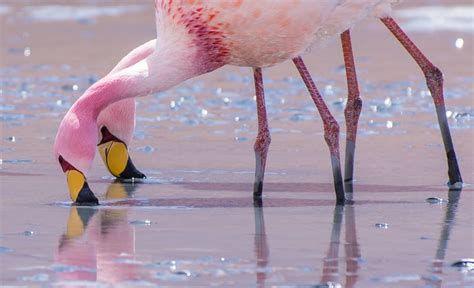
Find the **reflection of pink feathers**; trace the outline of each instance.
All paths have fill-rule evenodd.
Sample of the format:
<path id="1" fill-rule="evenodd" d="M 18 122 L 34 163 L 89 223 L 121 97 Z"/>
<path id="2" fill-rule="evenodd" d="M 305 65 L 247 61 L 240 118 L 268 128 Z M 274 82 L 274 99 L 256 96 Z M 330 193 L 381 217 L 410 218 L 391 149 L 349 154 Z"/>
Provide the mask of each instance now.
<path id="1" fill-rule="evenodd" d="M 124 261 L 133 260 L 134 254 L 134 233 L 133 228 L 128 224 L 127 211 L 115 209 L 106 209 L 99 211 L 98 215 L 94 215 L 89 224 L 85 228 L 84 234 L 77 238 L 68 239 L 65 235 L 62 239 L 55 258 L 56 265 L 62 266 L 66 266 L 65 269 L 60 269 L 56 274 L 59 281 L 63 280 L 72 281 L 86 280 L 107 283 L 120 283 L 129 280 L 141 279 L 141 277 L 135 264 L 129 263 L 124 263 Z"/>

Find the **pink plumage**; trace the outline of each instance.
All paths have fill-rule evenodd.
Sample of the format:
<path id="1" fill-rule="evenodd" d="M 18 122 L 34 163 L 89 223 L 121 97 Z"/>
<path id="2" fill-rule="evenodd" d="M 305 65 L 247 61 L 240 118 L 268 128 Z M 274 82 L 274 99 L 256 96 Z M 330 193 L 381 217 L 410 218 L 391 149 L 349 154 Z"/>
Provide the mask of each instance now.
<path id="1" fill-rule="evenodd" d="M 444 112 L 441 72 L 422 54 L 390 16 L 391 6 L 398 0 L 288 0 L 284 1 L 266 0 L 155 0 L 157 38 L 138 47 L 123 58 L 109 74 L 89 88 L 71 108 L 63 119 L 57 135 L 55 146 L 56 157 L 62 156 L 69 164 L 83 173 L 87 173 L 95 154 L 95 147 L 101 136 L 98 129 L 105 126 L 111 134 L 126 144 L 130 143 L 135 123 L 135 109 L 134 98 L 165 90 L 195 76 L 212 71 L 228 64 L 254 68 L 258 109 L 259 129 L 255 150 L 257 159 L 254 194 L 258 199 L 261 195 L 266 156 L 270 140 L 265 108 L 261 67 L 271 66 L 292 58 L 306 84 L 323 120 L 326 141 L 330 150 L 337 201 L 345 199 L 341 173 L 339 150 L 339 126 L 327 108 L 299 55 L 313 46 L 341 36 L 347 75 L 349 95 L 345 112 L 348 135 L 346 142 L 346 182 L 352 183 L 352 169 L 358 118 L 362 105 L 358 89 L 349 31 L 358 21 L 370 16 L 378 17 L 397 38 L 419 65 L 425 74 L 436 105 L 443 138 L 448 157 L 450 183 L 454 184 L 462 182 Z"/>

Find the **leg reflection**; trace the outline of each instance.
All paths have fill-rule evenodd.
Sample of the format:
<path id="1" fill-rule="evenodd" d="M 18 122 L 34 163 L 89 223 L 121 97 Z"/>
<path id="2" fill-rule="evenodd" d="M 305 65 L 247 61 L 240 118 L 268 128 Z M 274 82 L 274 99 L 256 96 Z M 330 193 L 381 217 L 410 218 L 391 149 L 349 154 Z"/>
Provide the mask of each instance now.
<path id="1" fill-rule="evenodd" d="M 353 204 L 348 204 L 344 205 L 336 205 L 334 209 L 333 218 L 333 222 L 331 234 L 331 240 L 327 254 L 323 261 L 323 271 L 321 279 L 321 282 L 329 287 L 339 287 L 338 281 L 339 279 L 339 249 L 343 218 L 345 217 L 345 248 L 346 270 L 345 274 L 346 276 L 346 282 L 344 287 L 354 287 L 358 279 L 358 266 L 360 255 L 360 249 L 357 241 L 356 228 L 355 213 Z"/>
<path id="2" fill-rule="evenodd" d="M 331 234 L 331 239 L 328 251 L 326 256 L 323 261 L 323 274 L 320 282 L 327 283 L 336 283 L 338 279 L 338 275 L 339 261 L 338 263 L 339 251 L 340 237 L 342 225 L 343 215 L 344 209 L 344 205 L 336 205 L 334 209 L 333 216 L 333 222 Z"/>
<path id="3" fill-rule="evenodd" d="M 60 267 L 56 275 L 59 281 L 97 281 L 114 285 L 129 280 L 140 279 L 141 277 L 138 272 L 138 267 L 133 263 L 135 242 L 134 231 L 129 223 L 127 209 L 108 208 L 100 209 L 85 207 L 72 206 L 70 212 L 65 233 L 61 236 L 55 260 L 56 264 Z M 120 197 L 129 197 L 135 188 L 129 184 L 116 183 L 111 183 L 105 196 L 109 199 L 116 199 Z"/>
<path id="4" fill-rule="evenodd" d="M 266 268 L 268 264 L 269 252 L 266 234 L 265 229 L 265 225 L 263 209 L 261 200 L 254 203 L 255 227 L 254 248 L 256 259 L 256 287 L 265 287 L 265 283 L 267 275 Z"/>
<path id="5" fill-rule="evenodd" d="M 142 184 L 142 183 L 137 182 L 123 183 L 118 180 L 114 180 L 116 181 L 110 184 L 106 193 L 106 198 L 107 200 L 128 198 L 132 197 L 134 193 L 138 186 Z"/>
<path id="6" fill-rule="evenodd" d="M 358 279 L 359 261 L 361 254 L 359 245 L 357 241 L 356 226 L 354 206 L 352 205 L 346 205 L 345 210 L 345 239 L 346 241 L 345 245 L 346 265 L 346 283 L 345 287 L 354 287 Z"/>
<path id="7" fill-rule="evenodd" d="M 461 190 L 452 190 L 450 189 L 448 193 L 448 203 L 446 209 L 443 225 L 436 252 L 435 258 L 432 264 L 431 270 L 434 274 L 438 275 L 442 275 L 442 269 L 444 262 L 446 252 L 448 247 L 448 243 L 453 225 L 455 221 L 456 213 L 461 193 Z M 441 277 L 427 277 L 426 280 L 430 286 L 437 287 L 441 287 L 442 285 Z"/>

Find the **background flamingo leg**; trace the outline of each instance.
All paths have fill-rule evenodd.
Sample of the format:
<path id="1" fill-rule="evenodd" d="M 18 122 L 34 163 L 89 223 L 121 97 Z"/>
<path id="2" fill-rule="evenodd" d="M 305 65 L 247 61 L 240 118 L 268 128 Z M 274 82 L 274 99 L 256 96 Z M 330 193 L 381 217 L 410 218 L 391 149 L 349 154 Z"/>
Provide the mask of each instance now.
<path id="1" fill-rule="evenodd" d="M 354 166 L 355 150 L 358 122 L 362 107 L 362 100 L 360 96 L 353 54 L 351 42 L 351 38 L 349 30 L 347 30 L 341 34 L 341 41 L 345 66 L 348 90 L 348 95 L 346 107 L 344 111 L 346 126 L 346 140 L 345 159 L 344 182 L 344 187 L 348 197 L 353 191 L 353 176 Z"/>
<path id="2" fill-rule="evenodd" d="M 380 18 L 381 20 L 418 64 L 425 76 L 428 88 L 431 93 L 436 109 L 438 120 L 447 157 L 449 181 L 448 184 L 451 188 L 460 189 L 462 188 L 462 179 L 456 156 L 452 139 L 449 128 L 443 94 L 443 76 L 441 71 L 429 61 L 426 57 L 409 38 L 391 17 Z"/>
<path id="3" fill-rule="evenodd" d="M 301 57 L 295 57 L 293 60 L 317 108 L 323 121 L 324 129 L 324 136 L 330 151 L 333 174 L 334 185 L 336 194 L 336 198 L 338 203 L 346 201 L 345 200 L 340 161 L 339 142 L 339 126 L 337 122 L 330 112 L 327 106 L 321 96 L 314 82 Z"/>
<path id="4" fill-rule="evenodd" d="M 263 184 L 265 169 L 266 162 L 268 150 L 271 140 L 270 132 L 269 132 L 265 102 L 263 83 L 262 72 L 262 68 L 254 68 L 254 78 L 256 95 L 256 99 L 258 122 L 258 132 L 254 146 L 256 162 L 255 174 L 254 191 L 253 190 L 254 200 L 262 197 Z"/>

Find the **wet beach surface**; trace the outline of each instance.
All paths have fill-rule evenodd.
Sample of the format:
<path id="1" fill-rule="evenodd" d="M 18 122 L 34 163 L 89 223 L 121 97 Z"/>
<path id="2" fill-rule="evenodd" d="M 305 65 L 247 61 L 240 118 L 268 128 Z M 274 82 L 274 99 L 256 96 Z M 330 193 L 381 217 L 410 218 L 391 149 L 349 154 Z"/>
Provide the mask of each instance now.
<path id="1" fill-rule="evenodd" d="M 277 285 L 293 287 L 331 282 L 346 287 L 474 287 L 474 267 L 453 267 L 458 260 L 474 257 L 473 207 L 474 159 L 474 59 L 472 5 L 471 1 L 413 1 L 399 6 L 395 18 L 425 53 L 444 72 L 447 113 L 465 186 L 462 192 L 448 191 L 446 162 L 433 104 L 420 70 L 378 20 L 368 19 L 355 28 L 352 35 L 363 105 L 357 142 L 355 176 L 355 204 L 343 207 L 335 205 L 328 149 L 323 138 L 322 123 L 304 85 L 290 61 L 263 71 L 268 113 L 272 136 L 265 179 L 263 207 L 254 207 L 251 197 L 254 169 L 253 143 L 257 127 L 252 74 L 249 68 L 227 67 L 184 83 L 168 91 L 138 99 L 136 131 L 130 148 L 135 164 L 149 177 L 141 183 L 118 183 L 107 173 L 98 156 L 89 177 L 90 186 L 103 205 L 96 208 L 71 206 L 64 177 L 52 153 L 54 137 L 60 121 L 73 102 L 92 84 L 103 76 L 131 49 L 155 37 L 153 12 L 149 2 L 104 1 L 100 6 L 91 1 L 81 1 L 71 6 L 57 0 L 42 4 L 29 4 L 25 1 L 2 1 L 0 5 L 0 119 L 1 123 L 0 174 L 0 284 L 20 286 L 144 286 L 153 285 L 182 286 L 199 285 L 259 287 Z M 345 77 L 340 43 L 336 40 L 322 47 L 312 49 L 304 58 L 327 104 L 341 125 L 341 150 L 344 151 L 344 109 L 346 94 Z"/>

